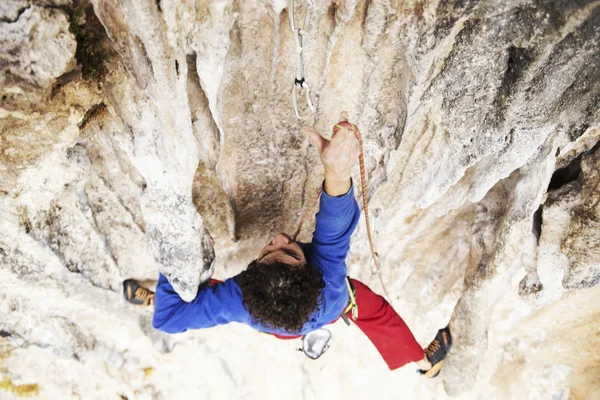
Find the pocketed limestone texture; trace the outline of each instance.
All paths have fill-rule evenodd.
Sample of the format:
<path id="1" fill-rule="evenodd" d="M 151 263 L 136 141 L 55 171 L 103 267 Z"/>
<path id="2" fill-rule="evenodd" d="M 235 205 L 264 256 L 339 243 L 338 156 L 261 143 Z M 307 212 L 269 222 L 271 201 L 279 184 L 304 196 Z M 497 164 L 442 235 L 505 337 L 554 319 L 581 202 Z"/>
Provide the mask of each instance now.
<path id="1" fill-rule="evenodd" d="M 26 387 L 43 398 L 183 398 L 264 398 L 267 392 L 278 398 L 534 398 L 583 399 L 600 397 L 599 330 L 600 258 L 598 189 L 600 182 L 600 1 L 474 1 L 316 0 L 303 41 L 305 74 L 317 112 L 298 122 L 291 107 L 291 90 L 296 71 L 296 44 L 289 25 L 288 1 L 11 0 L 0 3 L 0 383 L 0 397 L 10 398 Z M 369 342 L 353 329 L 333 325 L 336 343 L 317 364 L 300 358 L 290 345 L 257 335 L 236 324 L 172 337 L 151 329 L 151 311 L 134 309 L 122 300 L 121 281 L 132 277 L 151 285 L 160 270 L 186 302 L 210 276 L 227 278 L 241 271 L 277 231 L 293 232 L 323 179 L 319 156 L 299 128 L 306 122 L 327 136 L 344 109 L 363 135 L 371 223 L 390 300 L 424 346 L 448 323 L 455 343 L 438 379 L 425 382 L 409 368 L 388 373 Z M 372 276 L 365 224 L 360 221 L 347 261 L 349 273 L 380 292 L 378 277 Z M 296 1 L 296 25 L 303 24 L 308 2 Z M 309 220 L 298 238 L 308 241 L 315 222 Z M 362 209 L 358 167 L 353 176 L 356 195 Z"/>

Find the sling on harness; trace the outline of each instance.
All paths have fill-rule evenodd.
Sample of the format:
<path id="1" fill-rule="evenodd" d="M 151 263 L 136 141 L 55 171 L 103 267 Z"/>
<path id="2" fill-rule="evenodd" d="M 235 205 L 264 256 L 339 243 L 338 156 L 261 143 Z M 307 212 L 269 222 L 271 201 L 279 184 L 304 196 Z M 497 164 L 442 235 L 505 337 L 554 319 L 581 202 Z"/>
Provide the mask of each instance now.
<path id="1" fill-rule="evenodd" d="M 349 303 L 347 307 L 346 307 L 341 315 L 342 318 L 347 325 L 350 326 L 350 323 L 346 315 L 351 309 L 352 313 L 352 319 L 355 320 L 358 318 L 358 306 L 356 300 L 356 291 L 349 277 L 346 277 L 346 282 L 348 290 L 349 296 Z"/>

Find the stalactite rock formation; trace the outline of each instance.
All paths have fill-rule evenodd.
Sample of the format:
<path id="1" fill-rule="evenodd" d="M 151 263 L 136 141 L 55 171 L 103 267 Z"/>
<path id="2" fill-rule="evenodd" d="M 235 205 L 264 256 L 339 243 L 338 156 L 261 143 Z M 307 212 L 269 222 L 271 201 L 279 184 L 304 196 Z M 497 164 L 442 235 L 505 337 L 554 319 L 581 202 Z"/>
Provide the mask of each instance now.
<path id="1" fill-rule="evenodd" d="M 364 398 L 369 397 L 590 399 L 599 397 L 600 230 L 600 1 L 475 1 L 317 0 L 302 42 L 305 74 L 317 112 L 298 122 L 291 107 L 291 90 L 296 71 L 296 44 L 289 25 L 288 1 L 11 0 L 0 3 L 0 375 L 0 398 L 30 394 L 45 398 L 265 398 Z M 332 349 L 317 362 L 301 359 L 291 346 L 234 324 L 205 331 L 168 336 L 151 328 L 151 310 L 136 309 L 122 300 L 122 281 L 131 277 L 151 285 L 162 271 L 185 301 L 191 301 L 208 277 L 227 278 L 241 271 L 277 231 L 292 232 L 323 178 L 317 152 L 299 130 L 306 122 L 327 136 L 343 109 L 361 129 L 369 182 L 366 193 L 361 193 L 357 168 L 353 176 L 357 198 L 368 196 L 375 240 L 391 301 L 424 346 L 448 323 L 455 341 L 439 377 L 429 382 L 413 374 L 411 367 L 388 373 L 371 344 L 355 330 L 336 323 Z M 349 274 L 380 290 L 377 277 L 371 274 L 366 228 L 362 221 L 353 237 L 347 262 Z M 295 1 L 296 24 L 301 26 L 309 2 Z M 308 241 L 315 223 L 308 221 L 299 238 Z"/>

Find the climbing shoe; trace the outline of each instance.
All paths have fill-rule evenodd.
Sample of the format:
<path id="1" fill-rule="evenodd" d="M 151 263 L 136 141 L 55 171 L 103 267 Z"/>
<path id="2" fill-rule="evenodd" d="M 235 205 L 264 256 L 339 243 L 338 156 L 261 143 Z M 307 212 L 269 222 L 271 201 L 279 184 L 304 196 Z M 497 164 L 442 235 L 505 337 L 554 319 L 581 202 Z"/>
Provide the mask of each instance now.
<path id="1" fill-rule="evenodd" d="M 450 333 L 449 326 L 439 330 L 436 336 L 426 349 L 424 349 L 426 357 L 432 366 L 429 370 L 419 370 L 420 373 L 428 378 L 436 377 L 439 373 L 443 364 L 443 362 L 449 351 L 452 345 L 452 338 Z"/>
<path id="2" fill-rule="evenodd" d="M 154 306 L 154 292 L 144 287 L 139 285 L 136 281 L 132 279 L 128 279 L 123 282 L 123 293 L 126 300 L 131 303 L 136 305 L 147 306 Z"/>

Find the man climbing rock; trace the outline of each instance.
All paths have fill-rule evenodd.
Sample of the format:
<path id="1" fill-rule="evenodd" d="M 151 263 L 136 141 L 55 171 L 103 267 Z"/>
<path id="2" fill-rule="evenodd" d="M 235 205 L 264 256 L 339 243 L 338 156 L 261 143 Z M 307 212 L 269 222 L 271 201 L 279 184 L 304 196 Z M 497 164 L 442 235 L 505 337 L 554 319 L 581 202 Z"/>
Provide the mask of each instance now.
<path id="1" fill-rule="evenodd" d="M 285 233 L 279 233 L 260 252 L 243 273 L 222 282 L 211 280 L 210 284 L 201 288 L 193 302 L 186 303 L 180 298 L 164 275 L 160 274 L 155 294 L 131 280 L 124 281 L 124 296 L 134 304 L 155 305 L 153 327 L 168 333 L 184 332 L 189 329 L 207 328 L 231 322 L 245 323 L 257 330 L 284 339 L 303 337 L 342 317 L 346 321 L 351 320 L 367 335 L 392 371 L 410 362 L 417 362 L 421 372 L 429 377 L 437 375 L 452 342 L 448 328 L 441 329 L 432 343 L 423 351 L 405 323 L 388 302 L 359 281 L 348 278 L 345 261 L 349 248 L 350 238 L 359 220 L 360 212 L 354 196 L 351 169 L 358 159 L 360 147 L 354 131 L 347 122 L 347 113 L 342 113 L 339 131 L 330 140 L 324 139 L 312 126 L 303 128 L 317 149 L 324 167 L 324 180 L 319 211 L 316 215 L 316 225 L 311 243 L 298 243 Z M 323 352 L 327 346 L 321 346 Z"/>

